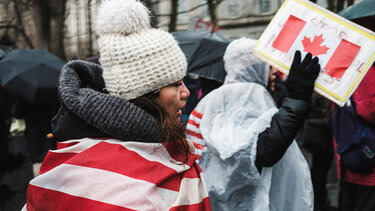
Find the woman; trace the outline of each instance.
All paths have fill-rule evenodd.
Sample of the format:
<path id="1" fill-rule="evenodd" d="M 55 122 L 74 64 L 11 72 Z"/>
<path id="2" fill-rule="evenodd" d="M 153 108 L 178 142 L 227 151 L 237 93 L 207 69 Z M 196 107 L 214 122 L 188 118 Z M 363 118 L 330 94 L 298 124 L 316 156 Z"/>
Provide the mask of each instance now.
<path id="1" fill-rule="evenodd" d="M 111 0 L 103 2 L 98 11 L 96 25 L 101 66 L 81 61 L 73 61 L 64 66 L 60 78 L 59 93 L 62 109 L 53 122 L 53 134 L 61 140 L 68 140 L 59 144 L 59 150 L 49 152 L 41 167 L 41 175 L 31 181 L 27 193 L 27 210 L 122 210 L 211 210 L 210 203 L 203 174 L 196 162 L 198 158 L 193 145 L 185 139 L 184 128 L 179 119 L 184 101 L 190 95 L 181 80 L 186 74 L 186 58 L 171 35 L 160 30 L 150 28 L 147 8 L 136 0 Z"/>
<path id="2" fill-rule="evenodd" d="M 269 92 L 266 88 L 272 81 L 269 75 L 269 66 L 250 53 L 257 41 L 245 38 L 233 41 L 229 44 L 224 55 L 224 61 L 227 75 L 223 86 L 213 91 L 202 99 L 190 116 L 187 128 L 188 135 L 202 151 L 200 165 L 205 173 L 211 204 L 213 210 L 281 210 L 296 211 L 313 209 L 313 197 L 311 180 L 308 166 L 297 144 L 293 141 L 308 112 L 315 79 L 320 69 L 316 59 L 309 54 L 301 61 L 301 54 L 297 50 L 292 64 L 287 82 L 288 94 L 278 111 Z"/>
<path id="3" fill-rule="evenodd" d="M 184 127 L 180 120 L 181 110 L 185 105 L 184 101 L 190 94 L 181 79 L 186 75 L 187 63 L 184 55 L 171 35 L 163 31 L 150 28 L 148 11 L 140 2 L 133 0 L 113 0 L 103 2 L 98 11 L 96 27 L 99 36 L 98 43 L 101 67 L 95 64 L 82 61 L 73 61 L 65 65 L 61 73 L 59 84 L 59 94 L 61 110 L 52 123 L 54 136 L 63 142 L 58 143 L 58 150 L 50 151 L 41 166 L 40 175 L 31 181 L 27 191 L 27 203 L 24 209 L 31 210 L 169 210 L 187 209 L 211 210 L 203 174 L 196 162 L 197 158 L 193 145 L 185 139 Z"/>

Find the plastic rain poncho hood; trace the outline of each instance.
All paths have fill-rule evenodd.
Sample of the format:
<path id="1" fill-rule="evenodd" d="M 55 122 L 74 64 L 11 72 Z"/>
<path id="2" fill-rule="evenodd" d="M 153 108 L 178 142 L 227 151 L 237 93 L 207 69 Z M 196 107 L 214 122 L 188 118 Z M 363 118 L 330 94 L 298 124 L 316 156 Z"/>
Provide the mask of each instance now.
<path id="1" fill-rule="evenodd" d="M 256 44 L 256 40 L 245 38 L 241 38 L 231 42 L 228 46 L 223 57 L 225 65 L 225 70 L 227 73 L 224 84 L 244 82 L 250 82 L 259 84 L 267 88 L 269 69 L 270 69 L 269 65 L 263 62 L 250 53 L 255 45 Z"/>
<path id="2" fill-rule="evenodd" d="M 269 66 L 249 54 L 256 41 L 243 38 L 232 42 L 228 47 L 224 58 L 226 69 L 231 68 L 226 79 L 225 85 L 213 91 L 204 97 L 190 116 L 190 120 L 187 126 L 189 136 L 202 151 L 200 165 L 205 173 L 211 203 L 213 210 L 259 210 L 264 211 L 273 210 L 304 211 L 313 209 L 313 194 L 309 168 L 298 146 L 294 140 L 281 160 L 271 168 L 263 168 L 260 175 L 255 165 L 256 149 L 259 134 L 270 126 L 271 118 L 278 111 L 272 98 L 265 88 L 267 82 Z M 242 62 L 242 69 L 238 62 L 242 59 L 234 55 L 239 53 L 243 56 L 252 57 L 252 67 Z M 235 48 L 239 49 L 243 52 L 236 52 Z M 258 73 L 257 77 L 249 77 Z M 243 83 L 247 81 L 252 83 Z"/>

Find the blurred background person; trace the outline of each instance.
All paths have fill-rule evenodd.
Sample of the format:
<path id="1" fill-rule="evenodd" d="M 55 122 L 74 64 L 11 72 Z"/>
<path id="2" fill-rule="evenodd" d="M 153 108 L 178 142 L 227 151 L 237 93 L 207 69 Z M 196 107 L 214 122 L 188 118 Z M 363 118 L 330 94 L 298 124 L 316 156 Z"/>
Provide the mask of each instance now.
<path id="1" fill-rule="evenodd" d="M 366 211 L 375 210 L 375 170 L 373 166 L 365 171 L 349 170 L 339 154 L 336 153 L 337 164 L 338 168 L 337 170 L 340 181 L 339 204 L 339 210 L 342 211 L 356 210 Z M 375 126 L 375 89 L 372 87 L 375 82 L 375 68 L 373 64 L 356 90 L 353 94 L 352 98 L 347 106 L 348 106 L 355 110 L 356 114 L 363 122 L 360 124 L 369 129 L 372 134 L 364 134 L 368 137 L 374 140 L 368 140 L 375 143 Z M 343 134 L 339 133 L 343 130 L 351 132 L 351 137 L 355 137 L 356 131 L 352 131 L 353 127 L 351 121 L 343 122 L 340 118 L 347 118 L 356 121 L 356 119 L 352 119 L 349 115 L 345 117 L 339 114 L 347 107 L 339 107 L 336 105 L 334 110 L 333 123 L 333 127 L 335 136 L 335 146 L 337 147 L 338 143 L 344 140 Z M 348 115 L 345 111 L 344 115 Z M 358 145 L 358 148 L 363 146 Z M 353 139 L 352 142 L 357 141 Z M 362 142 L 358 140 L 359 144 Z M 358 157 L 354 159 L 360 159 Z"/>
<path id="2" fill-rule="evenodd" d="M 57 106 L 53 106 L 49 104 L 31 104 L 17 97 L 12 107 L 12 116 L 19 119 L 25 119 L 26 129 L 25 127 L 24 136 L 25 136 L 29 159 L 31 160 L 32 164 L 33 174 L 35 178 L 39 174 L 39 170 L 42 162 L 48 151 L 56 148 L 56 144 L 55 140 L 51 138 L 47 138 L 47 136 L 51 131 L 51 121 L 57 112 Z"/>
<path id="3" fill-rule="evenodd" d="M 314 191 L 314 211 L 323 211 L 333 209 L 329 206 L 329 202 L 327 196 L 327 176 L 333 160 L 334 155 L 331 120 L 332 111 L 332 102 L 315 92 L 312 97 L 312 101 L 311 110 L 307 118 L 299 136 L 302 137 L 300 141 L 304 149 L 311 153 L 311 174 Z"/>
<path id="4" fill-rule="evenodd" d="M 313 59 L 309 53 L 301 63 L 301 53 L 297 51 L 290 70 L 288 82 L 288 94 L 278 111 L 267 88 L 272 81 L 274 75 L 269 73 L 269 65 L 261 61 L 250 53 L 255 45 L 256 40 L 241 38 L 230 43 L 226 50 L 224 58 L 227 75 L 223 86 L 211 92 L 201 100 L 190 116 L 186 132 L 202 152 L 200 164 L 206 175 L 208 189 L 213 210 L 313 210 L 312 188 L 309 169 L 306 161 L 297 145 L 293 140 L 309 109 L 310 99 L 313 92 L 313 85 L 320 69 L 317 59 Z"/>
<path id="5" fill-rule="evenodd" d="M 339 196 L 339 211 L 364 211 L 375 210 L 375 170 L 372 166 L 372 170 L 365 172 L 356 172 L 349 170 L 341 160 L 340 156 L 337 152 L 337 140 L 334 140 L 335 154 L 337 166 L 337 174 L 340 179 Z M 371 128 L 371 133 L 375 135 L 375 91 L 374 87 L 375 79 L 375 64 L 372 65 L 357 88 L 354 92 L 349 102 L 348 106 L 353 108 L 356 113 L 357 118 L 363 120 L 367 128 Z M 349 8 L 345 9 L 338 14 L 372 31 L 375 31 L 375 27 L 374 0 L 365 0 L 356 4 Z M 335 126 L 333 123 L 333 130 L 335 134 L 334 139 L 337 139 L 339 134 L 335 133 L 335 127 L 348 128 L 348 130 L 352 127 L 346 122 L 339 121 Z M 335 106 L 334 113 L 339 112 L 346 108 Z M 332 122 L 337 122 L 334 115 Z M 367 136 L 372 137 L 369 133 Z M 375 138 L 373 141 L 375 144 Z"/>

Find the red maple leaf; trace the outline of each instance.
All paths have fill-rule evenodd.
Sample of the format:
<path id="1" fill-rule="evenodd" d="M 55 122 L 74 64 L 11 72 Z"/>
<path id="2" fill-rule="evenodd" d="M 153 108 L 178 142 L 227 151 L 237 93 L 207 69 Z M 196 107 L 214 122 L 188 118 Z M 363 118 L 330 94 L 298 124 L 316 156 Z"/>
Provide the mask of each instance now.
<path id="1" fill-rule="evenodd" d="M 302 41 L 302 43 L 304 47 L 304 51 L 306 52 L 310 52 L 313 56 L 321 55 L 322 54 L 326 54 L 329 49 L 329 48 L 325 46 L 321 46 L 321 44 L 324 40 L 321 33 L 321 35 L 317 36 L 314 36 L 312 43 L 310 39 L 311 38 L 305 37 Z"/>

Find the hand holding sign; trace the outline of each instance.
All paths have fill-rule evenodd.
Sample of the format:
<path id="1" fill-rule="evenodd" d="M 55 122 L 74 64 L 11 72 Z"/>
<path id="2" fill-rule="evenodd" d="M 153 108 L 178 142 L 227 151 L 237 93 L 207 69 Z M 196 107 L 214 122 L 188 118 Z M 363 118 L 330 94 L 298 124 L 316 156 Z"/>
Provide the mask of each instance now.
<path id="1" fill-rule="evenodd" d="M 361 81 L 375 59 L 375 33 L 368 30 L 306 0 L 286 0 L 276 14 L 267 28 L 259 39 L 254 49 L 254 54 L 269 64 L 287 74 L 289 74 L 294 52 L 298 49 L 303 56 L 310 52 L 314 57 L 319 57 L 319 63 L 322 70 L 315 82 L 315 90 L 332 101 L 339 105 L 344 105 Z"/>
<path id="2" fill-rule="evenodd" d="M 294 59 L 292 63 L 287 81 L 288 97 L 301 100 L 308 101 L 310 100 L 314 89 L 314 83 L 319 74 L 320 70 L 319 60 L 318 57 L 312 58 L 312 54 L 309 52 L 301 63 L 301 52 L 296 50 L 295 54 Z"/>

